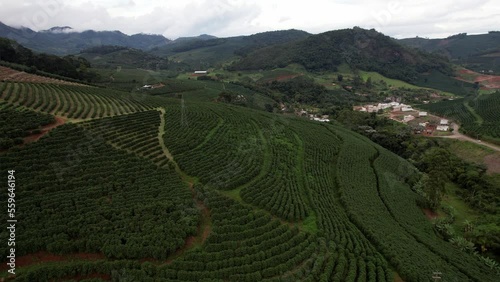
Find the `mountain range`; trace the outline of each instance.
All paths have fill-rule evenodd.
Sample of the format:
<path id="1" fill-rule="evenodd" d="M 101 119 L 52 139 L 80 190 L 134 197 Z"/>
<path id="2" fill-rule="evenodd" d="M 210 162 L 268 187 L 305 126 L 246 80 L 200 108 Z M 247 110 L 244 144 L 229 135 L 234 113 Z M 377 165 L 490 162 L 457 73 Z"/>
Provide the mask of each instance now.
<path id="1" fill-rule="evenodd" d="M 75 54 L 86 48 L 103 45 L 111 45 L 122 46 L 145 50 L 164 45 L 171 41 L 162 35 L 142 34 L 127 35 L 119 31 L 97 31 L 89 30 L 81 32 L 75 32 L 69 27 L 54 27 L 48 30 L 36 32 L 28 28 L 16 28 L 8 26 L 0 22 L 0 37 L 12 39 L 25 46 L 37 52 L 61 55 Z"/>
<path id="2" fill-rule="evenodd" d="M 399 40 L 402 44 L 429 52 L 441 54 L 449 58 L 454 62 L 458 63 L 476 71 L 481 72 L 487 71 L 500 72 L 500 32 L 496 31 L 491 31 L 487 34 L 469 35 L 465 33 L 455 35 L 442 39 L 429 39 L 418 37 Z"/>

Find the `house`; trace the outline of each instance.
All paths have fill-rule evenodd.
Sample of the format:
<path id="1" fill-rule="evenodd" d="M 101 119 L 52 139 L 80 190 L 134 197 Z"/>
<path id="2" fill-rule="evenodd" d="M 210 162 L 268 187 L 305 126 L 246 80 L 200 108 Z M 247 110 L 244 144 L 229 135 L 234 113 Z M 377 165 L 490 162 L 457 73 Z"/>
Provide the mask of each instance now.
<path id="1" fill-rule="evenodd" d="M 426 112 L 419 112 L 419 117 L 424 117 L 428 116 L 428 113 Z"/>
<path id="2" fill-rule="evenodd" d="M 141 88 L 144 89 L 151 89 L 154 87 L 151 85 L 145 85 Z"/>
<path id="3" fill-rule="evenodd" d="M 314 118 L 311 118 L 311 120 L 322 122 L 330 122 L 330 120 L 328 119 L 316 117 L 312 117 Z"/>
<path id="4" fill-rule="evenodd" d="M 208 74 L 208 71 L 194 71 L 194 74 Z"/>
<path id="5" fill-rule="evenodd" d="M 368 105 L 366 106 L 367 108 L 367 112 L 371 113 L 373 112 L 377 112 L 379 110 L 377 106 L 372 105 Z"/>
<path id="6" fill-rule="evenodd" d="M 392 105 L 388 103 L 379 103 L 378 105 L 378 109 L 380 109 L 384 110 L 392 107 Z"/>
<path id="7" fill-rule="evenodd" d="M 441 119 L 440 121 L 440 125 L 448 125 L 449 121 L 446 119 Z"/>
<path id="8" fill-rule="evenodd" d="M 303 110 L 302 109 L 299 113 L 299 116 L 307 116 L 308 115 L 307 111 Z"/>
<path id="9" fill-rule="evenodd" d="M 436 130 L 439 131 L 449 131 L 449 126 L 447 125 L 440 125 L 438 126 L 437 126 Z"/>
<path id="10" fill-rule="evenodd" d="M 406 115 L 405 117 L 404 115 L 403 122 L 408 122 L 415 119 L 415 117 L 411 115 Z"/>
<path id="11" fill-rule="evenodd" d="M 414 111 L 412 110 L 414 109 L 410 106 L 405 105 L 401 107 L 401 111 L 404 112 Z"/>

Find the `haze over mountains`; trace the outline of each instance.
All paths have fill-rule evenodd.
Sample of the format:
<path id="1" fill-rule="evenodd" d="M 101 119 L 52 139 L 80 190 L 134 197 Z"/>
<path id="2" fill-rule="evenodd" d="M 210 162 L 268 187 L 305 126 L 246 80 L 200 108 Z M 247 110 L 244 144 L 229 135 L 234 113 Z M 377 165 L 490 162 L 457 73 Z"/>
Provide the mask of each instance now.
<path id="1" fill-rule="evenodd" d="M 0 22 L 0 37 L 4 37 L 15 40 L 19 43 L 27 47 L 36 51 L 60 55 L 75 54 L 88 47 L 103 45 L 112 45 L 123 46 L 145 50 L 147 50 L 158 46 L 162 46 L 171 41 L 161 35 L 138 34 L 127 35 L 119 31 L 95 31 L 91 30 L 80 32 L 71 32 L 70 27 L 55 27 L 48 30 L 38 32 L 27 28 L 14 28 L 6 25 Z"/>
<path id="2" fill-rule="evenodd" d="M 0 22 L 0 36 L 15 40 L 26 47 L 38 52 L 42 52 L 59 55 L 75 54 L 86 48 L 103 45 L 113 45 L 140 49 L 144 51 L 155 49 L 155 53 L 159 55 L 170 55 L 181 50 L 198 48 L 217 45 L 226 40 L 232 40 L 237 41 L 243 39 L 242 43 L 253 46 L 242 52 L 248 53 L 253 49 L 305 38 L 311 34 L 304 31 L 296 30 L 292 33 L 288 33 L 289 38 L 280 38 L 279 33 L 273 33 L 265 32 L 249 36 L 240 36 L 221 38 L 217 41 L 217 37 L 205 34 L 195 37 L 180 37 L 174 41 L 162 35 L 141 33 L 129 35 L 117 30 L 113 31 L 102 31 L 88 30 L 81 32 L 73 30 L 70 26 L 57 26 L 45 30 L 37 31 L 27 28 L 17 28 L 6 25 Z M 453 59 L 468 57 L 487 52 L 493 52 L 498 51 L 499 47 L 497 43 L 500 32 L 489 32 L 488 34 L 472 35 L 460 34 L 441 39 L 426 39 L 421 37 L 402 39 L 397 40 L 407 46 L 423 49 L 429 52 L 437 52 L 448 56 Z M 177 43 L 171 46 L 170 43 Z M 204 43 L 201 41 L 209 41 Z"/>

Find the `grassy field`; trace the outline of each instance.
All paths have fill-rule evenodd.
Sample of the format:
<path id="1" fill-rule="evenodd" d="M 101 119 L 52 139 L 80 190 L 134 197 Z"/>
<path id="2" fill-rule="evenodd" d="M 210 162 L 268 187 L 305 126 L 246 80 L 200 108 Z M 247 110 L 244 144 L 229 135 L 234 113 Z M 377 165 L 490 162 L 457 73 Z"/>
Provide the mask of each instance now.
<path id="1" fill-rule="evenodd" d="M 456 192 L 459 188 L 452 183 L 446 183 L 446 189 L 447 193 L 442 202 L 442 205 L 448 206 L 452 207 L 452 210 L 455 217 L 455 220 L 452 225 L 455 231 L 463 235 L 465 223 L 467 221 L 473 222 L 475 220 L 480 216 L 479 214 L 467 206 L 465 202 L 457 196 Z"/>
<path id="2" fill-rule="evenodd" d="M 470 142 L 466 142 L 455 140 L 449 140 L 450 144 L 449 147 L 452 151 L 454 153 L 461 158 L 468 161 L 480 164 L 484 164 L 484 157 L 495 154 L 495 151 L 489 148 Z"/>

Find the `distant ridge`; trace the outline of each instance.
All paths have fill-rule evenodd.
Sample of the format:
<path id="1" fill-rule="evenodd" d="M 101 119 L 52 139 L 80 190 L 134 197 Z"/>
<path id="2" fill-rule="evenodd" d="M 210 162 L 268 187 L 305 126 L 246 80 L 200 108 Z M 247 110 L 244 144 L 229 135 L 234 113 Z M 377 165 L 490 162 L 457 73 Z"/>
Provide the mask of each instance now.
<path id="1" fill-rule="evenodd" d="M 39 32 L 26 28 L 15 28 L 4 24 L 0 22 L 0 37 L 12 39 L 37 52 L 59 55 L 65 55 L 78 53 L 82 50 L 90 47 L 104 45 L 111 45 L 128 47 L 143 50 L 147 50 L 167 44 L 170 40 L 161 35 L 142 34 L 127 35 L 119 31 L 99 31 L 89 30 L 81 32 L 75 31 L 70 26 L 56 27 Z"/>
<path id="2" fill-rule="evenodd" d="M 61 27 L 59 26 L 55 26 L 57 27 L 53 27 L 47 30 L 40 31 L 40 32 L 49 33 L 60 33 L 75 32 L 72 27 L 66 26 Z"/>

